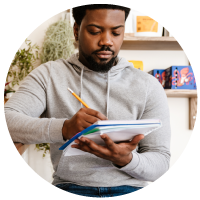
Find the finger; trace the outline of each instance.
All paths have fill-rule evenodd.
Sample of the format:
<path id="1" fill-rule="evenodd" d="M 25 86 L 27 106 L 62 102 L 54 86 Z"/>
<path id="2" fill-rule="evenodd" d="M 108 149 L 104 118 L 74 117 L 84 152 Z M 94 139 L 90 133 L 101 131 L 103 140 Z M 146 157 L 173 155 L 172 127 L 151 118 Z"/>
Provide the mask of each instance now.
<path id="1" fill-rule="evenodd" d="M 100 119 L 94 116 L 90 115 L 89 116 L 86 112 L 84 116 L 84 120 L 90 124 L 91 125 L 100 120 Z"/>
<path id="2" fill-rule="evenodd" d="M 79 139 L 81 140 L 80 141 L 84 143 L 83 145 L 87 145 L 91 150 L 93 154 L 98 155 L 96 154 L 100 155 L 99 154 L 103 155 L 107 155 L 109 154 L 109 150 L 105 147 L 97 144 L 93 141 L 87 138 L 83 137 Z"/>
<path id="3" fill-rule="evenodd" d="M 106 145 L 109 150 L 114 151 L 116 150 L 117 146 L 113 141 L 113 140 L 110 139 L 108 135 L 104 134 L 99 136 L 101 136 L 101 137 L 104 141 Z"/>
<path id="4" fill-rule="evenodd" d="M 86 108 L 85 110 L 85 114 L 86 112 L 87 114 L 95 117 L 99 119 L 100 120 L 107 120 L 107 117 L 100 112 L 89 108 Z"/>
<path id="5" fill-rule="evenodd" d="M 83 142 L 79 139 L 76 139 L 75 142 L 77 144 L 74 144 L 70 147 L 75 148 L 76 148 L 86 152 L 92 153 L 92 150 Z"/>
<path id="6" fill-rule="evenodd" d="M 124 140 L 126 141 L 115 142 L 115 144 L 128 143 L 130 143 L 130 140 Z"/>
<path id="7" fill-rule="evenodd" d="M 81 125 L 83 128 L 84 129 L 85 129 L 93 124 L 86 121 L 85 122 L 85 118 L 81 123 Z"/>
<path id="8" fill-rule="evenodd" d="M 133 145 L 137 145 L 144 137 L 144 135 L 142 134 L 138 134 L 140 135 L 136 135 L 131 141 L 130 144 Z"/>
<path id="9" fill-rule="evenodd" d="M 101 158 L 105 158 L 104 159 L 106 158 L 104 154 L 103 155 L 101 151 L 96 151 L 96 149 L 94 150 L 89 147 L 88 144 L 90 145 L 89 141 L 87 144 L 86 140 L 81 141 L 80 139 L 74 141 L 78 144 L 74 144 L 70 147 L 75 148 L 82 150 L 82 151 L 90 153 L 95 155 Z"/>

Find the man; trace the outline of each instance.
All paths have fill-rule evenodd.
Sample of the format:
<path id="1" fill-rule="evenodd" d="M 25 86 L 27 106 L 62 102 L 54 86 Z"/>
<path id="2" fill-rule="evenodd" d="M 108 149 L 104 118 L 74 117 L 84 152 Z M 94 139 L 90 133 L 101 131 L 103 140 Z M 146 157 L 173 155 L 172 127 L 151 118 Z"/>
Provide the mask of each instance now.
<path id="1" fill-rule="evenodd" d="M 80 195 L 94 197 L 102 197 L 117 196 L 135 191 L 147 185 L 147 181 L 154 181 L 169 169 L 170 154 L 169 150 L 170 140 L 170 132 L 169 113 L 166 96 L 160 83 L 152 76 L 134 68 L 132 64 L 117 56 L 123 41 L 126 19 L 130 9 L 119 6 L 96 4 L 73 8 L 73 15 L 75 19 L 74 30 L 74 35 L 79 44 L 79 53 L 71 56 L 68 60 L 61 59 L 43 64 L 30 73 L 17 92 L 7 103 L 5 107 L 6 119 L 11 136 L 14 141 L 31 144 L 38 143 L 51 143 L 51 158 L 55 172 L 53 184 L 62 189 Z M 129 142 L 116 144 L 105 134 L 101 137 L 105 142 L 105 147 L 101 146 L 86 138 L 77 139 L 74 147 L 90 153 L 86 155 L 72 156 L 65 156 L 58 150 L 66 141 L 98 120 L 127 120 L 148 119 L 157 118 L 162 121 L 162 127 L 145 137 L 141 135 L 136 136 Z M 81 97 L 92 109 L 82 108 L 82 104 L 67 90 L 68 87 Z"/>

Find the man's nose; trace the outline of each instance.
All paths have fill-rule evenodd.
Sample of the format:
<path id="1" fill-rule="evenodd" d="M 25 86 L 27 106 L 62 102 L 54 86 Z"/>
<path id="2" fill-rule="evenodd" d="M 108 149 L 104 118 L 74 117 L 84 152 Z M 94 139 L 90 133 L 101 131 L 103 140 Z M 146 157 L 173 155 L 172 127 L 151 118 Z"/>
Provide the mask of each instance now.
<path id="1" fill-rule="evenodd" d="M 101 34 L 101 38 L 99 42 L 99 46 L 112 46 L 113 45 L 112 36 L 109 32 L 104 32 Z"/>

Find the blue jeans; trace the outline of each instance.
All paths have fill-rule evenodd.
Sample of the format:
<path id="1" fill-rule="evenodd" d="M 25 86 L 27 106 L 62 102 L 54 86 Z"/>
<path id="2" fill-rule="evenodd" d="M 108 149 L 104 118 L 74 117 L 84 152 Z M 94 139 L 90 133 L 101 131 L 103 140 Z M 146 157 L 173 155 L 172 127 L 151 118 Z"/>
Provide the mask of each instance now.
<path id="1" fill-rule="evenodd" d="M 95 187 L 81 186 L 69 183 L 64 183 L 66 184 L 59 184 L 55 186 L 57 187 L 68 192 L 79 195 L 83 196 L 92 197 L 111 197 L 118 196 L 126 194 L 137 191 L 138 190 L 142 188 L 142 187 L 123 186 L 111 187 Z"/>

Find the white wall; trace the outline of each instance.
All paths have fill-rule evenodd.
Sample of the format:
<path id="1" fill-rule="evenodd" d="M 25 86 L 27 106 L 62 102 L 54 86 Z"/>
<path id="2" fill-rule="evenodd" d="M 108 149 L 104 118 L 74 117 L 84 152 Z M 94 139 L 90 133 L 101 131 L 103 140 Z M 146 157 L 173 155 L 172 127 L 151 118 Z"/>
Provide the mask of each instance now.
<path id="1" fill-rule="evenodd" d="M 171 151 L 172 155 L 171 162 L 171 167 L 179 157 L 183 151 L 186 146 L 189 139 L 192 133 L 189 129 L 189 103 L 187 98 L 168 98 L 168 104 L 170 109 L 172 137 L 171 138 Z M 188 65 L 188 61 L 186 56 L 183 51 L 131 51 L 121 50 L 118 56 L 124 57 L 128 60 L 142 60 L 144 64 L 144 71 L 147 72 L 151 70 L 151 69 L 160 68 L 164 69 L 173 65 Z M 35 145 L 31 145 L 27 151 L 24 155 L 24 159 L 34 171 L 42 177 L 49 182 L 53 181 L 51 175 L 53 171 L 49 155 L 42 159 L 42 152 L 38 152 L 35 149 L 34 151 Z M 62 12 L 42 24 L 35 29 L 27 38 L 31 40 L 33 43 L 37 43 L 41 48 L 44 38 L 45 32 L 49 25 L 54 22 L 62 18 Z M 21 48 L 24 48 L 26 46 L 22 44 Z"/>
<path id="2" fill-rule="evenodd" d="M 170 111 L 171 131 L 172 131 L 171 144 L 171 151 L 172 155 L 171 160 L 171 167 L 179 157 L 183 151 L 187 144 L 192 133 L 192 130 L 189 130 L 189 102 L 188 98 L 168 98 L 168 103 Z M 164 69 L 169 67 L 173 65 L 188 65 L 188 60 L 184 52 L 185 51 L 139 51 L 121 50 L 118 56 L 124 57 L 128 60 L 142 60 L 144 65 L 144 71 L 147 72 L 153 69 Z"/>

